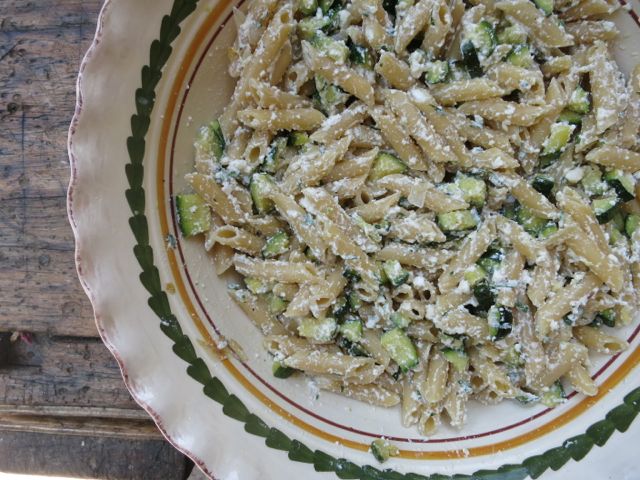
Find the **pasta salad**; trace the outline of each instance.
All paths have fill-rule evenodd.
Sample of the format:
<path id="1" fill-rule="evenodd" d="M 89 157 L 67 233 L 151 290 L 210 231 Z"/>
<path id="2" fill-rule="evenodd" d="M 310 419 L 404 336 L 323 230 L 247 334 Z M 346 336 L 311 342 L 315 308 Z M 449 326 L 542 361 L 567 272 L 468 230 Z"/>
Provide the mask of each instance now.
<path id="1" fill-rule="evenodd" d="M 219 275 L 234 269 L 243 281 L 230 283 L 229 294 L 264 335 L 264 346 L 273 356 L 273 374 L 281 379 L 300 372 L 314 378 L 319 388 L 386 408 L 401 405 L 401 422 L 431 436 L 443 421 L 457 428 L 465 424 L 467 403 L 472 399 L 489 404 L 508 399 L 553 407 L 563 402 L 567 387 L 592 396 L 599 390 L 590 373 L 590 353 L 616 354 L 629 346 L 616 331 L 634 321 L 640 277 L 640 209 L 637 180 L 640 169 L 640 67 L 626 80 L 608 50 L 618 30 L 606 17 L 616 9 L 616 2 L 599 0 L 253 0 L 245 14 L 236 9 L 237 37 L 229 52 L 229 74 L 238 80 L 232 98 L 220 116 L 201 129 L 195 143 L 195 169 L 186 178 L 193 191 L 175 197 L 182 235 L 202 238 Z"/>

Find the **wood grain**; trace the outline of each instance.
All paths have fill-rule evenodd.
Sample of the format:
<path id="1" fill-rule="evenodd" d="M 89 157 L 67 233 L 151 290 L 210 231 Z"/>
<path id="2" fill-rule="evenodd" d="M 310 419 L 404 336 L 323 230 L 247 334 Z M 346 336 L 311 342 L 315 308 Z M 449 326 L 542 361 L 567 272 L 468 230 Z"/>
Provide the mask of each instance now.
<path id="1" fill-rule="evenodd" d="M 82 57 L 92 41 L 102 0 L 0 0 L 0 471 L 115 479 L 183 479 L 191 469 L 190 462 L 163 440 L 155 425 L 135 403 L 125 388 L 117 364 L 98 338 L 91 307 L 76 277 L 73 236 L 67 219 L 66 194 L 69 177 L 69 163 L 66 148 L 68 127 L 75 109 L 75 82 Z M 23 339 L 11 339 L 13 332 L 29 332 Z"/>

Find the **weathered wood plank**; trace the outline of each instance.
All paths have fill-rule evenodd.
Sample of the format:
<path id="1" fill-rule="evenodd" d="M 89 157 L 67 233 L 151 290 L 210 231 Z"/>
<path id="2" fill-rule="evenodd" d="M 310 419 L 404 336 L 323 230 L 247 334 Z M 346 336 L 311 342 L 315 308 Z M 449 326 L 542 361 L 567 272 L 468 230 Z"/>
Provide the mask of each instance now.
<path id="1" fill-rule="evenodd" d="M 110 354 L 99 340 L 93 338 L 51 337 L 35 334 L 32 339 L 31 344 L 21 341 L 10 343 L 5 361 L 0 370 L 0 405 L 57 406 L 128 408 L 138 408 L 124 387 L 119 369 Z"/>
<path id="2" fill-rule="evenodd" d="M 65 335 L 97 336 L 90 306 L 75 276 L 73 237 L 66 218 L 65 197 L 69 174 L 66 146 L 67 129 L 75 106 L 75 81 L 81 58 L 91 42 L 101 1 L 4 0 L 0 13 L 0 142 L 0 293 L 0 331 L 23 330 Z"/>
<path id="3" fill-rule="evenodd" d="M 79 478 L 97 478 L 115 480 L 134 480 L 147 479 L 182 480 L 186 478 L 193 465 L 176 450 L 163 440 L 133 441 L 120 438 L 55 435 L 36 433 L 19 433 L 0 429 L 0 459 L 2 459 L 2 472 L 40 474 Z"/>

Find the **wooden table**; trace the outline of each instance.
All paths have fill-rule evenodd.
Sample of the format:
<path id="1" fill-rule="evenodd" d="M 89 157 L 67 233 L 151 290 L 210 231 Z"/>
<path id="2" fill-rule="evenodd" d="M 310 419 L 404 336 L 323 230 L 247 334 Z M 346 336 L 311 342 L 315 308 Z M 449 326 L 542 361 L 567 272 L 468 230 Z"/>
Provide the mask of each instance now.
<path id="1" fill-rule="evenodd" d="M 69 163 L 66 149 L 67 131 L 75 107 L 75 81 L 80 62 L 93 37 L 101 0 L 0 0 L 0 472 L 25 472 L 116 479 L 184 479 L 192 466 L 185 458 L 164 441 L 154 425 L 132 399 L 123 384 L 117 365 L 98 337 L 90 305 L 77 280 L 74 259 L 74 243 L 66 212 L 66 192 L 69 175 Z"/>

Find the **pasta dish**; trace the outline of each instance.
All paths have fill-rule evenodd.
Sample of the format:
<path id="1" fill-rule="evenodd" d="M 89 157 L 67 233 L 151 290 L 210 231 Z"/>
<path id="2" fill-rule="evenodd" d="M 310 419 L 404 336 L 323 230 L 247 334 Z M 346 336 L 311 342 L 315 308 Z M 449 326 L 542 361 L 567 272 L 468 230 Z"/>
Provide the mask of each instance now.
<path id="1" fill-rule="evenodd" d="M 313 378 L 319 388 L 379 406 L 401 406 L 401 422 L 428 437 L 444 422 L 461 428 L 469 400 L 492 404 L 506 399 L 554 407 L 564 401 L 567 388 L 592 396 L 599 390 L 590 373 L 591 354 L 617 354 L 629 346 L 619 331 L 634 321 L 640 277 L 640 205 L 637 200 L 640 165 L 640 67 L 625 78 L 608 49 L 619 31 L 607 17 L 618 3 L 606 0 L 313 0 L 253 0 L 246 13 L 236 10 L 237 37 L 229 52 L 229 74 L 238 80 L 231 100 L 219 117 L 201 129 L 195 142 L 195 168 L 186 178 L 191 190 L 175 197 L 181 234 L 204 241 L 218 274 L 235 271 L 228 293 L 264 335 L 264 347 L 273 357 L 273 374 L 281 379 L 300 372 Z"/>

